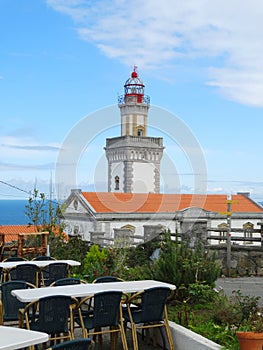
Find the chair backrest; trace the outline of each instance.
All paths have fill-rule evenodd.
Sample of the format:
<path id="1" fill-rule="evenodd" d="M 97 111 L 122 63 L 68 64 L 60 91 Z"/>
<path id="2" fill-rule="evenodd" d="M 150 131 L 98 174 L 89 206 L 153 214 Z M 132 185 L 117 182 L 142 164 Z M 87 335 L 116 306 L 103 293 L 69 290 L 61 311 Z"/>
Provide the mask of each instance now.
<path id="1" fill-rule="evenodd" d="M 78 278 L 72 278 L 74 277 L 70 278 L 71 277 L 67 278 L 64 278 L 57 280 L 50 285 L 54 286 L 58 286 L 69 285 L 80 284 L 82 283 L 80 279 Z"/>
<path id="2" fill-rule="evenodd" d="M 94 343 L 91 338 L 80 338 L 78 339 L 77 339 L 66 341 L 63 342 L 55 345 L 54 344 L 52 348 L 49 349 L 56 350 L 89 350 L 93 349 L 94 345 Z"/>
<path id="3" fill-rule="evenodd" d="M 49 285 L 54 282 L 60 279 L 69 277 L 69 266 L 67 263 L 63 263 L 59 262 L 57 263 L 53 263 L 49 265 L 49 269 L 48 270 L 49 274 L 49 278 L 48 283 Z"/>
<path id="4" fill-rule="evenodd" d="M 49 266 L 44 267 L 46 268 L 41 269 L 41 275 L 42 281 L 41 281 L 44 286 L 45 284 L 45 286 L 49 284 Z M 33 261 L 47 261 L 56 260 L 56 259 L 50 256 L 38 256 L 34 258 Z"/>
<path id="5" fill-rule="evenodd" d="M 145 290 L 142 294 L 141 315 L 140 323 L 143 323 L 159 321 L 163 320 L 164 308 L 171 291 L 170 290 L 169 288 L 163 287 L 153 287 L 155 288 L 150 288 Z"/>
<path id="6" fill-rule="evenodd" d="M 115 276 L 101 276 L 97 278 L 92 282 L 95 283 L 101 283 L 114 282 L 118 282 L 123 281 L 123 280 Z"/>
<path id="7" fill-rule="evenodd" d="M 102 327 L 113 326 L 117 326 L 119 323 L 119 317 L 120 305 L 122 296 L 122 292 L 116 291 L 105 291 L 107 292 L 96 293 L 94 296 L 93 320 L 93 328 Z"/>
<path id="8" fill-rule="evenodd" d="M 29 288 L 29 285 L 24 281 L 10 281 L 2 283 L 1 288 L 1 298 L 3 309 L 2 321 L 17 321 L 18 319 L 18 311 L 20 308 L 24 308 L 26 304 L 21 302 L 15 297 L 11 294 L 12 290 L 19 289 L 25 289 Z"/>
<path id="9" fill-rule="evenodd" d="M 25 264 L 18 265 L 13 269 L 10 270 L 10 274 L 11 280 L 22 280 L 30 283 L 36 286 L 38 286 L 38 282 L 40 270 L 36 265 L 30 264 L 25 263 Z"/>
<path id="10" fill-rule="evenodd" d="M 50 334 L 55 334 L 64 333 L 68 332 L 68 321 L 70 314 L 70 306 L 73 302 L 73 300 L 70 296 L 60 295 L 53 295 L 55 296 L 50 296 L 39 299 L 38 304 L 39 302 L 38 323 L 38 329 L 43 332 Z"/>
<path id="11" fill-rule="evenodd" d="M 26 261 L 28 260 L 22 257 L 15 256 L 13 257 L 9 257 L 5 259 L 4 258 L 4 262 L 19 261 Z"/>
<path id="12" fill-rule="evenodd" d="M 56 259 L 50 256 L 38 256 L 32 259 L 35 261 L 41 261 L 52 260 L 56 260 Z"/>

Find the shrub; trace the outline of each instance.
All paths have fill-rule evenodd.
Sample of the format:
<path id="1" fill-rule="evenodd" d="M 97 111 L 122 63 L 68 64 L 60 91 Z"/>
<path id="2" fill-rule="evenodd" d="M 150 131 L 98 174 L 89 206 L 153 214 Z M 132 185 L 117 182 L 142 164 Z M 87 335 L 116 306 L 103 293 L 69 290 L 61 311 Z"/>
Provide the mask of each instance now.
<path id="1" fill-rule="evenodd" d="M 95 279 L 100 276 L 106 275 L 110 275 L 111 273 L 111 266 L 109 266 L 109 258 L 110 250 L 105 248 L 99 249 L 98 245 L 92 245 L 85 258 L 83 262 L 83 271 L 84 277 L 89 281 L 87 282 L 91 282 Z"/>
<path id="2" fill-rule="evenodd" d="M 144 264 L 144 265 L 123 269 L 121 274 L 119 276 L 125 280 L 145 280 L 152 279 L 152 270 L 149 264 Z"/>
<path id="3" fill-rule="evenodd" d="M 224 325 L 230 328 L 233 327 L 240 327 L 240 325 L 247 322 L 251 316 L 257 314 L 259 297 L 249 296 L 245 295 L 245 296 L 241 294 L 240 290 L 233 291 L 233 292 L 231 297 L 222 296 L 215 305 L 215 309 L 213 319 L 217 324 Z"/>
<path id="4" fill-rule="evenodd" d="M 215 291 L 212 289 L 210 285 L 203 283 L 198 282 L 190 284 L 189 284 L 188 288 L 188 292 L 189 300 L 191 304 L 199 304 L 212 301 L 215 299 L 216 295 Z"/>
<path id="5" fill-rule="evenodd" d="M 214 254 L 210 254 L 200 243 L 195 248 L 191 248 L 188 242 L 179 242 L 177 238 L 173 241 L 169 232 L 164 233 L 164 241 L 161 247 L 159 258 L 153 262 L 153 277 L 158 280 L 174 284 L 177 286 L 177 290 L 187 292 L 190 285 L 195 283 L 199 283 L 199 289 L 204 287 L 200 287 L 200 283 L 213 286 L 220 273 L 220 269 L 216 262 L 216 257 Z M 177 292 L 177 296 L 182 300 L 189 297 L 183 293 L 181 296 Z M 185 288 L 180 288 L 182 286 Z"/>

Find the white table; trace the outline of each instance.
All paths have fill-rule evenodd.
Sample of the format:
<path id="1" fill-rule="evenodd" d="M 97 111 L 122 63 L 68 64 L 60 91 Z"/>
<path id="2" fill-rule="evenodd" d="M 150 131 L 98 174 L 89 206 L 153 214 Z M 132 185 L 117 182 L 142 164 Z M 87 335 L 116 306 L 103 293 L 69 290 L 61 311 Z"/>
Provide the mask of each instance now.
<path id="1" fill-rule="evenodd" d="M 127 281 L 121 282 L 99 283 L 91 283 L 74 285 L 58 286 L 41 288 L 13 290 L 11 294 L 16 297 L 23 302 L 29 302 L 37 300 L 43 297 L 57 295 L 66 295 L 76 297 L 83 297 L 91 295 L 99 292 L 110 291 L 120 291 L 128 293 L 132 293 L 154 287 L 167 287 L 172 290 L 176 290 L 176 286 L 171 284 L 158 281 L 150 280 L 141 280 L 139 281 Z"/>
<path id="2" fill-rule="evenodd" d="M 47 342 L 49 338 L 48 334 L 41 332 L 34 331 L 18 328 L 11 326 L 0 326 L 0 350 L 12 350 L 19 349 L 33 345 L 39 344 L 42 343 Z"/>
<path id="3" fill-rule="evenodd" d="M 10 269 L 19 265 L 28 264 L 32 264 L 37 266 L 41 268 L 43 268 L 51 264 L 56 263 L 66 263 L 70 265 L 71 266 L 80 266 L 81 264 L 80 262 L 73 260 L 28 260 L 30 261 L 24 260 L 26 261 L 12 261 L 0 262 L 0 267 L 1 267 L 6 270 L 10 270 Z"/>

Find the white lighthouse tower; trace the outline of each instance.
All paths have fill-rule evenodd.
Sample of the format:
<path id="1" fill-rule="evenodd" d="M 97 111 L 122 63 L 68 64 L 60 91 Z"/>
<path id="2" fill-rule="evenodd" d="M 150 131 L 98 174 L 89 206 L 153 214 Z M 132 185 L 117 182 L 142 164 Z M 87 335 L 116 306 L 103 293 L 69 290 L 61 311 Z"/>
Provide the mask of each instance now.
<path id="1" fill-rule="evenodd" d="M 106 139 L 106 145 L 105 149 L 108 162 L 108 190 L 109 192 L 160 193 L 160 163 L 163 153 L 163 138 L 147 137 L 147 126 L 148 112 L 150 105 L 150 98 L 144 94 L 144 90 L 145 86 L 139 77 L 135 66 L 130 78 L 126 82 L 124 86 L 124 95 L 119 97 L 118 105 L 120 109 L 121 119 L 121 137 Z"/>

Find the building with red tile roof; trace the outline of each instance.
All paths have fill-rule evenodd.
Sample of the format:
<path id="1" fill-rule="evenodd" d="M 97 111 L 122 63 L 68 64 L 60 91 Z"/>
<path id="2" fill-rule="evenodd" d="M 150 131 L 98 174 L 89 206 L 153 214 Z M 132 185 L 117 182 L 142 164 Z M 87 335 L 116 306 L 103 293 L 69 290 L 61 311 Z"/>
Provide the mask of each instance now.
<path id="1" fill-rule="evenodd" d="M 192 194 L 175 194 L 131 193 L 97 192 L 83 192 L 80 190 L 72 190 L 70 195 L 65 203 L 64 219 L 67 225 L 66 232 L 73 235 L 77 234 L 81 235 L 84 239 L 94 241 L 96 236 L 103 237 L 112 242 L 118 235 L 125 232 L 133 235 L 136 240 L 140 241 L 139 237 L 143 239 L 148 236 L 149 232 L 159 232 L 165 229 L 170 229 L 171 232 L 182 232 L 189 223 L 193 226 L 200 223 L 207 228 L 216 228 L 227 222 L 228 217 L 228 200 L 227 195 L 221 195 L 210 194 L 206 195 Z M 239 193 L 231 197 L 231 220 L 233 227 L 240 228 L 249 223 L 258 229 L 262 226 L 258 225 L 263 219 L 263 208 L 257 203 L 251 199 L 247 193 Z"/>
<path id="2" fill-rule="evenodd" d="M 230 204 L 226 195 L 204 194 L 160 194 L 160 168 L 164 147 L 162 138 L 147 136 L 147 129 L 148 111 L 150 107 L 150 98 L 144 94 L 145 86 L 138 75 L 136 66 L 130 76 L 124 85 L 124 96 L 119 96 L 118 105 L 120 112 L 120 117 L 121 136 L 106 139 L 105 153 L 108 163 L 108 192 L 83 192 L 79 190 L 72 190 L 64 206 L 64 220 L 67 233 L 72 235 L 79 234 L 86 240 L 93 241 L 98 237 L 103 237 L 103 242 L 113 242 L 117 237 L 132 236 L 133 242 L 147 239 L 154 234 L 158 234 L 164 229 L 168 229 L 172 232 L 188 233 L 192 236 L 209 232 L 209 228 L 222 227 L 229 223 L 231 213 L 231 221 L 234 227 L 256 227 L 263 219 L 263 208 L 252 200 L 247 193 L 233 195 Z"/>

